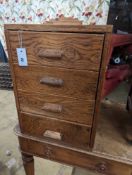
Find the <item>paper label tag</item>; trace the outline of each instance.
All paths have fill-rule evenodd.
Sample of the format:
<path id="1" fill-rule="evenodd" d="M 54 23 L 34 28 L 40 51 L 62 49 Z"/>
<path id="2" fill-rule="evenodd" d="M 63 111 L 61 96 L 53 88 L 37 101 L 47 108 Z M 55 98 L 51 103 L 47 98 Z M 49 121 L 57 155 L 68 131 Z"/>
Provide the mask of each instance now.
<path id="1" fill-rule="evenodd" d="M 28 66 L 27 58 L 26 49 L 24 48 L 18 48 L 16 49 L 17 51 L 18 62 L 19 66 Z"/>

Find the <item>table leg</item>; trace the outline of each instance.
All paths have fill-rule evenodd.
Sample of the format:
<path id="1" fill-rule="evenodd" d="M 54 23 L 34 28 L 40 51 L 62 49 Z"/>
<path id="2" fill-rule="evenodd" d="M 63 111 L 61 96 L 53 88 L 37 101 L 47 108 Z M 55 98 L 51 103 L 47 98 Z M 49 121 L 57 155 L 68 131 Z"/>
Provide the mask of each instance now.
<path id="1" fill-rule="evenodd" d="M 29 154 L 22 153 L 22 158 L 25 171 L 26 175 L 34 175 L 35 174 L 34 171 L 34 159 L 32 155 L 27 155 Z"/>

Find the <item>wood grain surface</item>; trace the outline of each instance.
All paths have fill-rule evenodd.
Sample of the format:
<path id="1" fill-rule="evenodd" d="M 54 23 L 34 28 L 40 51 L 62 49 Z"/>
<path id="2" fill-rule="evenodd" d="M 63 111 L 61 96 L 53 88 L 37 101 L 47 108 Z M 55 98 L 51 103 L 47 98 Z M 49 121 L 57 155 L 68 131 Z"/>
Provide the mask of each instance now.
<path id="1" fill-rule="evenodd" d="M 25 172 L 27 175 L 35 175 L 34 161 L 34 157 L 32 155 L 21 153 L 22 155 L 23 164 Z"/>
<path id="2" fill-rule="evenodd" d="M 121 163 L 101 157 L 97 155 L 92 155 L 92 152 L 88 152 L 90 146 L 93 147 L 99 106 L 101 98 L 100 97 L 102 85 L 105 73 L 106 65 L 105 61 L 106 55 L 108 49 L 109 37 L 106 37 L 106 33 L 112 33 L 112 26 L 83 26 L 77 21 L 71 25 L 71 18 L 69 25 L 67 20 L 63 19 L 63 21 L 55 23 L 52 21 L 43 25 L 27 25 L 23 24 L 17 25 L 5 25 L 6 38 L 8 45 L 8 49 L 12 71 L 13 80 L 21 131 L 28 135 L 23 136 L 19 134 L 20 147 L 23 153 L 26 175 L 34 174 L 33 157 L 34 155 L 45 158 L 73 165 L 91 169 L 104 174 L 113 175 L 131 175 L 132 173 L 130 167 Z M 16 48 L 23 46 L 26 49 L 29 67 L 19 67 L 16 54 Z M 60 136 L 60 140 L 49 138 L 50 134 L 48 133 L 55 133 Z M 22 39 L 20 44 L 20 38 Z"/>
<path id="3" fill-rule="evenodd" d="M 49 95 L 45 93 L 41 94 L 37 93 L 30 93 L 19 91 L 18 94 L 18 98 L 20 106 L 20 109 L 21 111 L 30 113 L 39 114 L 52 118 L 56 118 L 74 122 L 81 123 L 85 124 L 90 125 L 92 124 L 94 108 L 94 105 L 95 101 L 93 100 L 91 101 L 87 100 L 75 99 L 63 97 L 59 96 Z M 45 104 L 49 104 L 54 105 L 52 104 L 61 105 L 62 109 L 63 110 L 59 112 L 55 112 L 49 109 L 50 110 L 44 110 L 44 108 L 43 108 Z"/>
<path id="4" fill-rule="evenodd" d="M 91 128 L 85 125 L 78 125 L 74 123 L 68 122 L 61 120 L 48 118 L 43 116 L 36 115 L 23 113 L 20 113 L 21 130 L 23 134 L 24 133 L 30 135 L 35 136 L 42 139 L 51 139 L 44 136 L 46 131 L 48 130 L 50 131 L 59 132 L 62 137 L 62 140 L 58 142 L 58 140 L 52 139 L 50 140 L 53 140 L 59 143 L 68 144 L 69 144 L 75 147 L 84 147 L 82 148 L 87 149 L 89 148 L 89 144 L 90 138 Z"/>
<path id="5" fill-rule="evenodd" d="M 111 25 L 82 25 L 78 24 L 76 25 L 72 25 L 67 23 L 67 25 L 61 23 L 61 24 L 54 25 L 50 24 L 47 25 L 43 24 L 5 24 L 4 27 L 5 30 L 15 30 L 19 31 L 17 30 L 30 31 L 39 31 L 44 32 L 48 31 L 53 32 L 64 32 L 83 33 L 87 32 L 88 33 L 111 33 L 113 29 L 113 26 Z M 73 20 L 74 22 L 74 19 Z"/>
<path id="6" fill-rule="evenodd" d="M 18 65 L 14 65 L 15 77 L 16 78 L 17 90 L 23 90 L 25 91 L 34 93 L 35 92 L 43 93 L 52 94 L 64 97 L 75 98 L 89 100 L 95 100 L 97 82 L 98 78 L 98 72 L 74 70 L 62 69 L 63 68 L 39 67 L 35 66 L 29 67 L 31 66 L 25 67 L 19 67 Z M 62 86 L 54 86 L 46 84 L 41 84 L 41 80 L 46 77 L 50 77 L 58 79 L 62 79 L 64 83 L 63 84 Z"/>
<path id="7" fill-rule="evenodd" d="M 27 55 L 28 61 L 29 66 L 34 64 L 40 66 L 42 65 L 53 66 L 80 69 L 92 70 L 99 71 L 101 57 L 103 44 L 104 36 L 103 34 L 81 34 L 67 33 L 63 33 L 33 32 L 21 32 L 22 42 L 22 47 L 26 48 Z M 9 31 L 9 37 L 13 58 L 12 56 L 13 62 L 18 62 L 16 51 L 16 48 L 20 47 L 19 42 L 19 37 L 17 37 L 21 34 L 19 32 Z"/>
<path id="8" fill-rule="evenodd" d="M 72 147 L 65 146 L 49 143 L 51 142 L 44 141 L 23 135 L 19 133 L 19 137 L 20 147 L 21 151 L 29 153 L 33 155 L 39 155 L 39 157 L 45 158 L 51 160 L 56 161 L 70 165 L 77 166 L 91 170 L 91 171 L 106 175 L 131 175 L 132 173 L 132 162 L 127 162 L 125 159 L 122 163 L 122 161 L 113 157 L 109 155 L 103 155 L 103 153 L 97 153 L 86 151 L 79 149 L 75 149 Z"/>
<path id="9" fill-rule="evenodd" d="M 96 133 L 97 125 L 99 120 L 98 116 L 99 118 L 100 107 L 102 98 L 101 97 L 103 89 L 103 85 L 105 81 L 106 72 L 107 68 L 107 56 L 109 55 L 111 39 L 111 34 L 107 34 L 105 35 L 104 46 L 102 54 L 102 58 L 100 68 L 99 78 L 98 80 L 97 93 L 95 107 L 93 122 L 92 130 L 91 139 L 90 145 L 91 149 L 94 145 L 94 144 Z"/>

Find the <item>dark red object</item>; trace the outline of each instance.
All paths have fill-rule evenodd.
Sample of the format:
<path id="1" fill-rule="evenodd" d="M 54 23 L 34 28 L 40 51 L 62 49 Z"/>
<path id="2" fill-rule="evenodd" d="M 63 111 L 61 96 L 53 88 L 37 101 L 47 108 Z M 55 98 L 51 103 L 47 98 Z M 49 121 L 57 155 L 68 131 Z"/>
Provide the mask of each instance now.
<path id="1" fill-rule="evenodd" d="M 106 72 L 106 78 L 104 84 L 103 83 L 102 98 L 103 98 L 113 91 L 120 83 L 122 81 L 126 78 L 132 74 L 132 70 L 129 65 L 125 64 L 127 65 L 116 65 L 110 66 L 110 67 Z M 120 46 L 124 46 L 125 49 L 123 50 L 127 53 L 131 53 L 132 55 L 132 34 L 125 35 L 117 34 L 113 34 L 111 40 L 109 53 L 107 59 L 107 63 L 109 66 L 109 62 L 111 58 L 114 48 Z"/>

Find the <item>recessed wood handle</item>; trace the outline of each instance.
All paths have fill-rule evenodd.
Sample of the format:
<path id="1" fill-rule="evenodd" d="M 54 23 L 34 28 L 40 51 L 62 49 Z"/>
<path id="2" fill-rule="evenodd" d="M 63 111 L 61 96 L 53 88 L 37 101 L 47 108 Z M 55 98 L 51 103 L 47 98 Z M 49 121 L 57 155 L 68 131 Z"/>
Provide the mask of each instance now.
<path id="1" fill-rule="evenodd" d="M 62 79 L 51 77 L 45 77 L 41 79 L 40 82 L 41 84 L 45 84 L 53 86 L 62 86 L 64 82 L 63 81 Z"/>
<path id="2" fill-rule="evenodd" d="M 43 134 L 44 137 L 46 137 L 58 140 L 62 140 L 62 134 L 59 132 L 52 131 L 50 130 L 46 130 Z"/>
<path id="3" fill-rule="evenodd" d="M 50 112 L 61 113 L 62 111 L 62 105 L 58 104 L 50 103 L 45 103 L 42 108 L 42 110 L 49 111 Z"/>
<path id="4" fill-rule="evenodd" d="M 43 57 L 50 59 L 61 59 L 63 54 L 63 51 L 62 50 L 52 49 L 43 49 L 38 52 L 38 56 L 41 58 L 45 58 Z"/>

